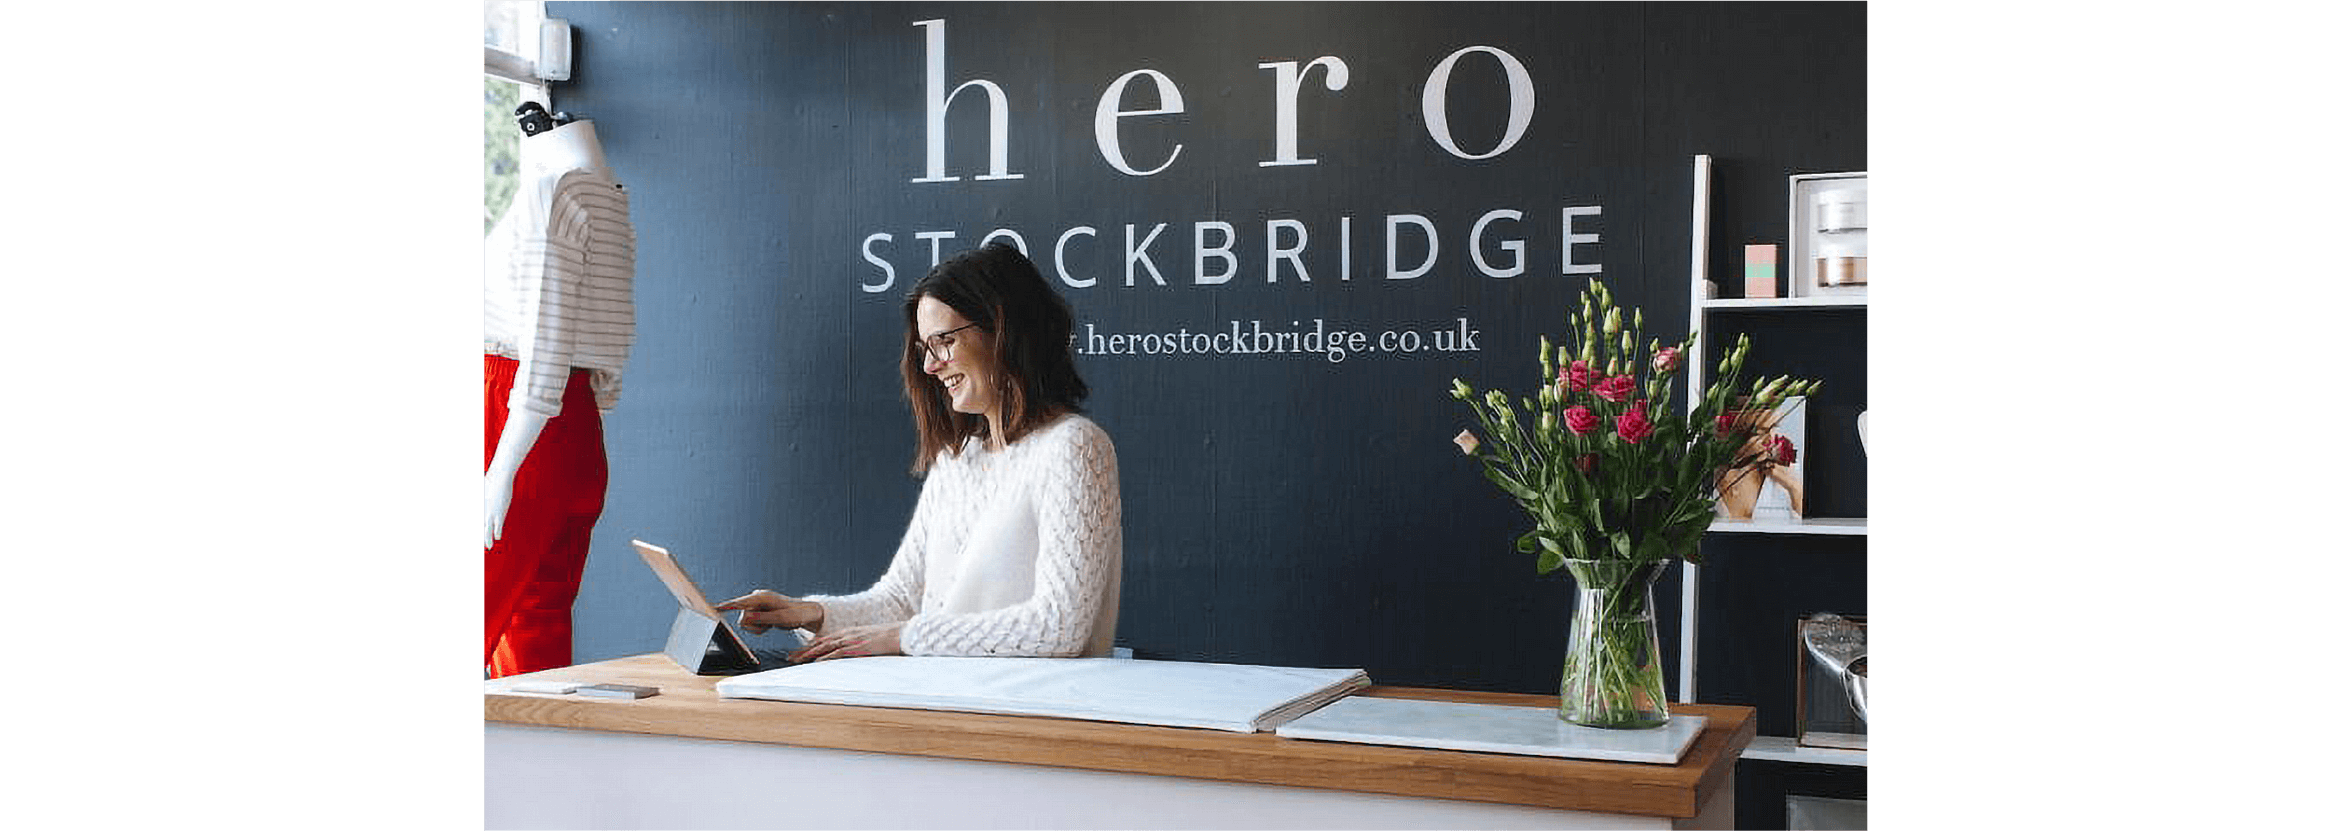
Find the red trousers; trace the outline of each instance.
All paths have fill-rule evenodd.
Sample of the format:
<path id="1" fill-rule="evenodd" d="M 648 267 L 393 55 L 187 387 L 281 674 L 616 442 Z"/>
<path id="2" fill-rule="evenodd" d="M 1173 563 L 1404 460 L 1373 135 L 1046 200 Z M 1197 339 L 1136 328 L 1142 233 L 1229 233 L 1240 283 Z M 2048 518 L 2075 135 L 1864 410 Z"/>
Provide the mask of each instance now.
<path id="1" fill-rule="evenodd" d="M 522 462 L 513 484 L 512 499 L 498 541 L 485 552 L 486 662 L 494 678 L 571 665 L 571 607 L 577 595 L 593 528 L 602 510 L 608 474 L 600 417 L 586 370 L 574 369 L 569 377 L 560 414 L 547 422 Z M 485 472 L 494 454 L 509 413 L 508 402 L 519 365 L 514 359 L 485 354 L 486 443 Z"/>

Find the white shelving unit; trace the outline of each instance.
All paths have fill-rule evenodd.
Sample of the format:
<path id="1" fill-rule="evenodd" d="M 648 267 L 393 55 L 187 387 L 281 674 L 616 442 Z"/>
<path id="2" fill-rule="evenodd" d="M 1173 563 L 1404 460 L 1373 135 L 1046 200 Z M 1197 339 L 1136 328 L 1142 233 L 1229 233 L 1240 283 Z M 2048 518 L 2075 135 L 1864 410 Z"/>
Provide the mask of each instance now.
<path id="1" fill-rule="evenodd" d="M 1751 759 L 1861 767 L 1867 767 L 1867 750 L 1810 747 L 1798 745 L 1794 738 L 1775 736 L 1757 736 L 1740 757 L 1746 759 Z"/>
<path id="2" fill-rule="evenodd" d="M 1810 310 L 1867 308 L 1867 296 L 1820 296 L 1761 298 L 1718 298 L 1707 296 L 1708 217 L 1710 209 L 1711 156 L 1697 155 L 1693 161 L 1691 257 L 1690 262 L 1690 330 L 1695 336 L 1684 408 L 1694 407 L 1705 391 L 1702 367 L 1710 360 L 1708 316 L 1714 313 L 1799 313 Z M 1756 521 L 1717 519 L 1708 529 L 1714 533 L 1742 533 L 1867 536 L 1867 517 L 1852 518 L 1811 518 L 1792 521 Z M 1685 562 L 1682 567 L 1680 678 L 1677 701 L 1688 703 L 1696 701 L 1698 566 Z M 1867 767 L 1867 751 L 1799 746 L 1791 737 L 1758 736 L 1741 758 Z"/>
<path id="3" fill-rule="evenodd" d="M 1708 527 L 1711 532 L 1730 533 L 1804 534 L 1866 536 L 1868 532 L 1867 518 L 1808 518 L 1791 521 L 1761 521 L 1718 518 Z"/>
<path id="4" fill-rule="evenodd" d="M 1856 308 L 1867 308 L 1867 297 L 1829 296 L 1808 296 L 1789 298 L 1702 298 L 1700 307 L 1707 310 L 1738 309 Z"/>

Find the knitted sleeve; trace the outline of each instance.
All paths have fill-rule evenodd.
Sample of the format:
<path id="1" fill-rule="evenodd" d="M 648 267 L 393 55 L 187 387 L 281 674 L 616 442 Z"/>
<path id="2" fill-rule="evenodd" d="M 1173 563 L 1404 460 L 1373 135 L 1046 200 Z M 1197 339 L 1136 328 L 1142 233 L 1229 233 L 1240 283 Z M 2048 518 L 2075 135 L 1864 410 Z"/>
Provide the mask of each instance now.
<path id="1" fill-rule="evenodd" d="M 919 610 L 924 587 L 925 549 L 929 527 L 942 499 L 940 477 L 928 477 L 918 496 L 915 512 L 888 569 L 872 587 L 850 595 L 805 595 L 801 599 L 819 603 L 826 610 L 822 625 L 814 630 L 799 630 L 804 638 L 839 629 L 907 620 Z"/>
<path id="2" fill-rule="evenodd" d="M 930 612 L 913 617 L 900 632 L 900 645 L 907 655 L 1063 657 L 1081 655 L 1087 647 L 1096 615 L 1106 597 L 1122 553 L 1121 504 L 1115 450 L 1107 435 L 1089 421 L 1078 421 L 1070 429 L 1045 438 L 1052 440 L 1023 486 L 1031 488 L 1037 516 L 1037 550 L 1032 597 L 1004 608 L 968 613 Z"/>

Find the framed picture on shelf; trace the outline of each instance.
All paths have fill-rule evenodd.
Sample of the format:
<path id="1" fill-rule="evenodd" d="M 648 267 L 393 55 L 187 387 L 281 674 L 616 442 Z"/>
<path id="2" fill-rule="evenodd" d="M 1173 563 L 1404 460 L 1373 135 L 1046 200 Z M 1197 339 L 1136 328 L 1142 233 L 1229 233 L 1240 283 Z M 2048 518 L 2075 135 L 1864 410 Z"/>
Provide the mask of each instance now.
<path id="1" fill-rule="evenodd" d="M 1866 297 L 1868 284 L 1868 245 L 1867 172 L 1792 174 L 1789 183 L 1788 297 Z"/>
<path id="2" fill-rule="evenodd" d="M 1758 462 L 1726 470 L 1718 483 L 1717 515 L 1728 518 L 1761 522 L 1793 522 L 1804 517 L 1804 480 L 1806 396 L 1790 396 L 1768 414 L 1759 410 L 1738 410 L 1731 415 L 1741 423 L 1760 426 L 1749 445 L 1741 450 L 1739 456 L 1760 458 Z"/>

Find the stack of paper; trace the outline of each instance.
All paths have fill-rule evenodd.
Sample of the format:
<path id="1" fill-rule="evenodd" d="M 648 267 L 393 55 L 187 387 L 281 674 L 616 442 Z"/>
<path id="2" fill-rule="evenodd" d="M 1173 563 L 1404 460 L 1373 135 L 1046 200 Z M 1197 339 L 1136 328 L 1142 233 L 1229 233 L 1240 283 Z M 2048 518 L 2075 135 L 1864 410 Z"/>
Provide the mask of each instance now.
<path id="1" fill-rule="evenodd" d="M 728 678 L 715 685 L 721 697 L 1051 717 L 1248 732 L 1266 731 L 1370 684 L 1361 669 L 1320 669 L 1105 658 L 1026 658 L 881 656 L 825 661 Z"/>

